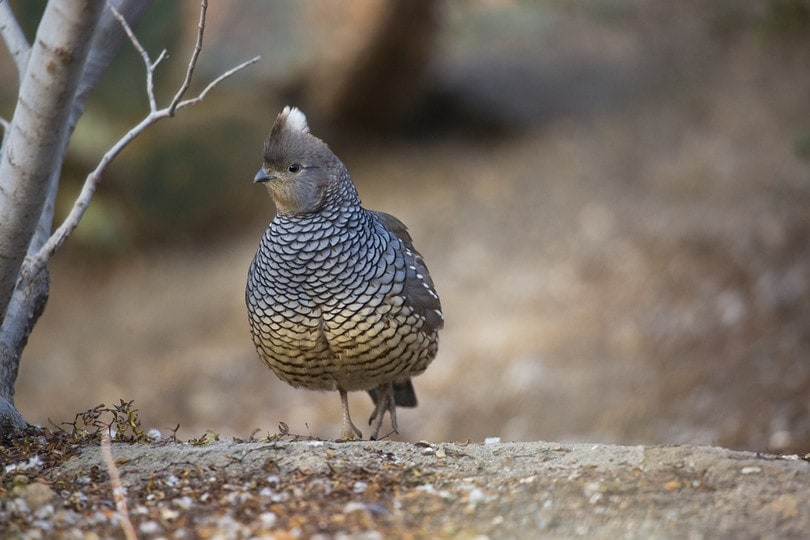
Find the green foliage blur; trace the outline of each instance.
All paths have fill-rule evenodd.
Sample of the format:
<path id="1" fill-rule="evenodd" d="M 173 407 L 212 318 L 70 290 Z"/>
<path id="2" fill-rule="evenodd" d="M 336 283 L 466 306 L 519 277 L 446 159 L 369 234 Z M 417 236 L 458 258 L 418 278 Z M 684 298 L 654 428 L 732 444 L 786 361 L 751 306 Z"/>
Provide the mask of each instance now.
<path id="1" fill-rule="evenodd" d="M 246 215 L 260 215 L 265 207 L 268 220 L 272 209 L 268 198 L 257 196 L 258 188 L 250 182 L 261 161 L 261 142 L 267 129 L 265 116 L 255 114 L 257 109 L 271 109 L 253 99 L 248 78 L 240 82 L 238 75 L 210 93 L 203 103 L 180 111 L 176 118 L 163 120 L 136 139 L 113 163 L 106 173 L 88 210 L 67 246 L 71 250 L 88 250 L 99 255 L 121 255 L 132 249 L 156 244 L 181 242 L 206 243 L 243 225 L 240 221 Z M 69 211 L 85 177 L 109 147 L 148 112 L 144 63 L 129 41 L 123 43 L 115 59 L 93 93 L 71 141 L 58 200 L 55 223 L 59 223 Z M 154 83 L 158 107 L 166 106 L 180 86 L 194 42 L 197 15 L 196 4 L 157 0 L 133 30 L 153 60 L 166 48 L 169 56 L 156 70 Z M 231 66 L 210 66 L 210 57 L 217 55 L 204 42 L 194 82 L 187 97 L 193 97 L 212 77 Z M 30 41 L 46 2 L 13 1 L 14 10 Z"/>

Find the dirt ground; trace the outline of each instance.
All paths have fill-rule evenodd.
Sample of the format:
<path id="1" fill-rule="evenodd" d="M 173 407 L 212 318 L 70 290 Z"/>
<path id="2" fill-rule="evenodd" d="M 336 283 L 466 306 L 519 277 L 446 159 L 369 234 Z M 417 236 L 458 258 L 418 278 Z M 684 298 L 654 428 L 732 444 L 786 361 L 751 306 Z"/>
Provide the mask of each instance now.
<path id="1" fill-rule="evenodd" d="M 447 316 L 437 360 L 415 383 L 421 406 L 400 412 L 397 440 L 476 441 L 495 435 L 505 440 L 639 444 L 710 443 L 737 449 L 806 453 L 810 448 L 810 200 L 810 49 L 746 30 L 728 35 L 674 6 L 660 12 L 643 8 L 626 18 L 553 8 L 544 20 L 525 18 L 528 30 L 507 47 L 485 34 L 476 48 L 448 49 L 439 61 L 440 83 L 461 111 L 485 111 L 501 134 L 472 133 L 457 129 L 394 141 L 353 145 L 341 151 L 367 207 L 393 213 L 407 223 L 433 274 Z M 339 396 L 292 390 L 260 364 L 249 340 L 243 294 L 247 267 L 272 210 L 268 199 L 266 213 L 246 217 L 243 231 L 205 246 L 147 249 L 114 262 L 78 261 L 63 253 L 53 262 L 52 297 L 24 355 L 15 402 L 30 422 L 46 425 L 101 403 L 135 400 L 145 425 L 165 431 L 180 424 L 180 437 L 195 437 L 209 429 L 224 436 L 276 433 L 281 421 L 293 432 L 330 439 L 340 428 Z M 367 396 L 352 396 L 352 412 L 360 419 L 372 410 Z M 520 54 L 520 47 L 544 54 Z"/>
<path id="2" fill-rule="evenodd" d="M 544 443 L 502 443 L 490 440 L 487 444 L 377 442 L 331 442 L 285 438 L 248 442 L 114 443 L 105 462 L 97 443 L 79 447 L 57 442 L 38 457 L 12 461 L 0 474 L 5 490 L 0 506 L 0 532 L 11 537 L 120 538 L 127 523 L 140 538 L 480 538 L 724 538 L 796 538 L 805 536 L 810 524 L 808 507 L 810 464 L 796 456 L 769 456 L 709 447 L 675 446 L 669 447 Z M 116 477 L 125 497 L 116 504 L 111 479 Z M 65 453 L 53 463 L 54 448 L 73 456 L 65 462 Z"/>

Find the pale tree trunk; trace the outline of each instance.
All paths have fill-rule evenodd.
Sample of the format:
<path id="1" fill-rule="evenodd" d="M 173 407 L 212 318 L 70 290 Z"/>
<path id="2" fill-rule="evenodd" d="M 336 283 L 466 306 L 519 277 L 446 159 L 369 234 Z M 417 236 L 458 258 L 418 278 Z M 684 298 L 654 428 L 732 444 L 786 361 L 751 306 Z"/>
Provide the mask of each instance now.
<path id="1" fill-rule="evenodd" d="M 11 123 L 1 120 L 5 129 L 0 156 L 0 438 L 29 426 L 14 406 L 14 388 L 22 352 L 33 329 L 47 302 L 49 287 L 48 260 L 77 226 L 106 168 L 124 148 L 146 129 L 161 119 L 172 117 L 181 109 L 201 102 L 215 86 L 235 73 L 259 60 L 257 56 L 226 71 L 210 82 L 194 98 L 186 98 L 202 45 L 208 0 L 201 0 L 196 42 L 182 83 L 167 107 L 158 108 L 153 85 L 155 67 L 166 57 L 165 49 L 153 62 L 132 31 L 130 23 L 140 17 L 152 0 L 50 0 L 38 28 L 34 47 L 28 45 L 8 4 L 0 0 L 0 32 L 17 66 L 21 82 L 16 108 Z M 109 65 L 125 34 L 144 60 L 149 111 L 144 118 L 110 147 L 86 178 L 80 193 L 62 224 L 52 233 L 54 203 L 63 161 L 72 132 L 84 109 L 87 97 Z"/>
<path id="2" fill-rule="evenodd" d="M 40 250 L 51 233 L 55 197 L 64 157 L 72 131 L 83 112 L 87 97 L 108 66 L 120 45 L 124 32 L 109 10 L 104 10 L 105 0 L 51 0 L 46 7 L 32 47 L 28 48 L 8 6 L 0 0 L 0 22 L 3 26 L 3 36 L 18 67 L 21 83 L 14 115 L 4 134 L 0 167 L 0 321 L 0 435 L 28 425 L 13 405 L 14 389 L 21 355 L 30 334 L 47 301 L 49 286 L 47 267 L 26 279 L 19 279 L 24 258 Z M 114 3 L 128 21 L 140 17 L 151 0 L 120 0 Z"/>

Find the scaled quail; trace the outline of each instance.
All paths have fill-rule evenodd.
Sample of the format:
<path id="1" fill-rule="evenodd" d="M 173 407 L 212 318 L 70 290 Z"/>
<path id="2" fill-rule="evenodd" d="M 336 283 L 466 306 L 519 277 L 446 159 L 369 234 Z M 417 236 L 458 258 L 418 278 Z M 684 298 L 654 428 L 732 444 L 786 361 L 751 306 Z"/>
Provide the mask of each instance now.
<path id="1" fill-rule="evenodd" d="M 246 300 L 253 341 L 259 356 L 280 379 L 295 387 L 339 391 L 342 408 L 342 439 L 362 438 L 362 434 L 351 420 L 346 392 L 367 390 L 376 404 L 368 424 L 372 426 L 371 439 L 377 439 L 385 413 L 389 413 L 393 431 L 397 431 L 396 406 L 414 407 L 417 403 L 410 377 L 423 373 L 438 351 L 438 332 L 444 324 L 440 301 L 422 256 L 418 253 L 404 224 L 389 214 L 364 209 L 347 169 L 326 143 L 310 134 L 305 115 L 297 108 L 285 107 L 276 119 L 264 143 L 263 164 L 253 180 L 266 186 L 275 204 L 277 214 L 264 233 L 248 273 Z"/>

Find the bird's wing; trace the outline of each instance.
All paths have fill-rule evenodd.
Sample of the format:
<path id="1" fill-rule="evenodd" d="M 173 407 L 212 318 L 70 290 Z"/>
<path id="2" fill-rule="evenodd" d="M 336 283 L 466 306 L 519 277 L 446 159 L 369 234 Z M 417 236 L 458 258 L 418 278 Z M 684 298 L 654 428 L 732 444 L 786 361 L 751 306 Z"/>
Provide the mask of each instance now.
<path id="1" fill-rule="evenodd" d="M 422 330 L 428 334 L 443 327 L 444 321 L 441 308 L 441 303 L 422 255 L 415 248 L 411 237 L 405 225 L 397 218 L 387 213 L 371 211 L 372 213 L 387 230 L 399 239 L 405 248 L 404 253 L 406 261 L 406 278 L 404 288 L 405 296 L 411 304 L 425 319 L 425 325 Z"/>

